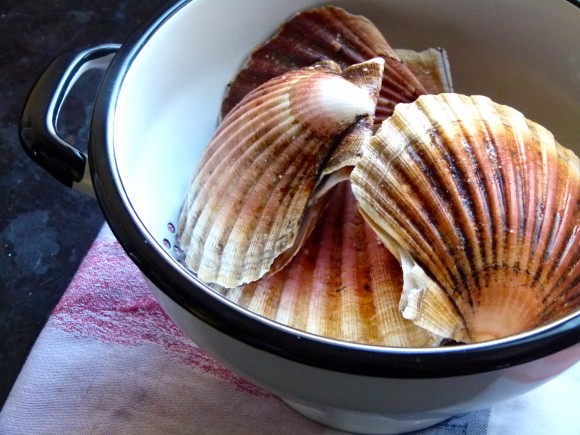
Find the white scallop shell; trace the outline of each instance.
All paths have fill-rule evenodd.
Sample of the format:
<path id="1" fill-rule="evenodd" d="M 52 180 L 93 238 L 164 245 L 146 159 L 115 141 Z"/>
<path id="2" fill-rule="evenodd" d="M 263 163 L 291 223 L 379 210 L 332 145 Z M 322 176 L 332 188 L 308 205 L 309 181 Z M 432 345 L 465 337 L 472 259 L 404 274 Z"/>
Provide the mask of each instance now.
<path id="1" fill-rule="evenodd" d="M 179 223 L 179 232 L 187 266 L 206 282 L 232 287 L 256 280 L 269 272 L 279 256 L 293 247 L 297 240 L 304 237 L 312 226 L 305 217 L 312 206 L 311 198 L 319 179 L 323 164 L 341 136 L 358 120 L 372 115 L 375 109 L 377 92 L 382 74 L 383 59 L 376 59 L 347 69 L 340 75 L 338 67 L 329 63 L 294 71 L 273 79 L 253 90 L 226 116 L 209 143 L 190 186 Z M 357 68 L 365 70 L 368 74 L 357 74 Z"/>

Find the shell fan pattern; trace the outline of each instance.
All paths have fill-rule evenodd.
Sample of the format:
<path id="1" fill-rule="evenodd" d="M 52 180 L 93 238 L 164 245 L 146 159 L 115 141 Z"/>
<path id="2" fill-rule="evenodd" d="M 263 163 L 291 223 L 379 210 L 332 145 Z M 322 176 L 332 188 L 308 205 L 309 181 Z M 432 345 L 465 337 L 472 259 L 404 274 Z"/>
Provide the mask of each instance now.
<path id="1" fill-rule="evenodd" d="M 551 133 L 516 110 L 484 98 L 453 93 L 446 51 L 437 47 L 420 52 L 392 48 L 370 20 L 331 6 L 298 13 L 285 22 L 274 36 L 253 51 L 229 86 L 222 107 L 220 122 L 195 171 L 181 213 L 178 231 L 187 267 L 224 296 L 248 310 L 294 328 L 338 340 L 383 346 L 431 347 L 450 342 L 474 343 L 510 336 L 559 319 L 580 309 L 580 161 L 574 153 L 558 144 Z"/>
<path id="2" fill-rule="evenodd" d="M 519 333 L 559 318 L 578 308 L 580 296 L 580 165 L 578 157 L 557 143 L 552 134 L 542 127 L 526 119 L 520 112 L 481 96 L 469 97 L 457 94 L 421 96 L 415 103 L 398 105 L 394 114 L 370 140 L 351 176 L 353 190 L 363 214 L 386 245 L 401 261 L 406 281 L 401 306 L 404 316 L 434 333 L 463 342 L 483 341 Z"/>
<path id="3" fill-rule="evenodd" d="M 312 65 L 318 62 L 329 60 L 336 62 L 343 69 L 379 56 L 385 61 L 384 72 L 379 98 L 375 114 L 375 123 L 378 125 L 392 113 L 394 107 L 397 103 L 414 101 L 418 96 L 428 93 L 429 82 L 423 84 L 411 70 L 410 66 L 403 62 L 397 51 L 392 49 L 381 33 L 370 20 L 364 17 L 350 14 L 343 9 L 335 7 L 322 7 L 297 14 L 281 25 L 279 31 L 261 46 L 255 49 L 230 85 L 222 106 L 222 116 L 226 115 L 249 91 L 269 80 L 292 70 Z M 421 62 L 423 71 L 429 71 L 435 66 L 427 59 L 418 57 L 410 63 Z M 446 69 L 446 55 L 441 51 L 440 61 Z M 409 57 L 417 56 L 408 50 L 404 52 Z"/>
<path id="4" fill-rule="evenodd" d="M 335 63 L 327 63 L 292 71 L 270 80 L 252 91 L 224 118 L 206 149 L 197 172 L 191 184 L 179 225 L 179 231 L 187 265 L 198 274 L 200 279 L 227 287 L 233 287 L 253 281 L 284 265 L 274 261 L 302 240 L 311 229 L 310 218 L 318 215 L 318 206 L 312 199 L 324 162 L 342 135 L 361 118 L 370 117 L 374 113 L 383 64 L 382 59 L 375 59 L 346 69 L 343 73 Z M 355 74 L 356 69 L 364 69 L 367 74 Z"/>

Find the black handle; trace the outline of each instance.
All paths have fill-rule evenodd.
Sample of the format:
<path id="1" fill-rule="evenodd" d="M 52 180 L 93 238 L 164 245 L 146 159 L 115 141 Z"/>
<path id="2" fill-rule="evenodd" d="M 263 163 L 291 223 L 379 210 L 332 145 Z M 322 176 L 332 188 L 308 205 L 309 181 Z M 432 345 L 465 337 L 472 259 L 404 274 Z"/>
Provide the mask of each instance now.
<path id="1" fill-rule="evenodd" d="M 31 159 L 58 180 L 70 188 L 75 183 L 81 183 L 86 172 L 87 156 L 83 153 L 59 137 L 56 127 L 59 113 L 65 99 L 74 84 L 86 71 L 94 69 L 106 69 L 114 55 L 118 50 L 120 46 L 116 44 L 106 44 L 86 49 L 77 49 L 63 53 L 53 61 L 43 73 L 34 86 L 29 95 L 22 113 L 20 128 L 20 141 L 25 151 Z"/>

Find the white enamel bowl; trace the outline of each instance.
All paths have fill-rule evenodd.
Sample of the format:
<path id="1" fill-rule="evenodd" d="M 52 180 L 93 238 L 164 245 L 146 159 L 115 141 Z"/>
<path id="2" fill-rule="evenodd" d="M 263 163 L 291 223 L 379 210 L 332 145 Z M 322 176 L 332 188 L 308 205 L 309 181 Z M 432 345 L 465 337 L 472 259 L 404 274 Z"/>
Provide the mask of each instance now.
<path id="1" fill-rule="evenodd" d="M 269 37 L 279 24 L 295 12 L 324 3 L 316 0 L 198 0 L 178 2 L 147 23 L 119 48 L 108 67 L 95 106 L 88 159 L 93 187 L 107 220 L 123 247 L 143 272 L 164 309 L 191 338 L 224 365 L 276 395 L 305 416 L 339 429 L 369 433 L 396 433 L 420 429 L 466 411 L 484 408 L 528 391 L 553 378 L 580 359 L 580 313 L 572 315 L 553 324 L 511 338 L 474 345 L 434 349 L 406 349 L 363 346 L 313 336 L 261 318 L 229 302 L 196 279 L 174 257 L 175 236 L 169 224 L 176 224 L 183 196 L 199 156 L 215 128 L 219 108 L 226 86 L 252 48 Z M 455 0 L 363 0 L 355 2 L 339 1 L 332 3 L 368 17 L 378 26 L 394 48 L 424 49 L 440 45 L 448 51 L 455 90 L 465 94 L 482 94 L 517 109 L 551 130 L 559 141 L 579 154 L 580 82 L 580 8 L 566 0 L 499 0 L 477 1 Z"/>

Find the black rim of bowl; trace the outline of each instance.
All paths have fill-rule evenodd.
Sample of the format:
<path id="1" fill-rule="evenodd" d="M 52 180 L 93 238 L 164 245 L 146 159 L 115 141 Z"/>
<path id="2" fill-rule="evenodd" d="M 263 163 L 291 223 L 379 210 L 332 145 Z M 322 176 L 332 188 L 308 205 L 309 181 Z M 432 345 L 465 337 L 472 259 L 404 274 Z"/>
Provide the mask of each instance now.
<path id="1" fill-rule="evenodd" d="M 141 49 L 158 29 L 190 0 L 183 0 L 162 11 L 145 23 L 123 44 L 106 73 L 97 100 L 93 117 L 89 151 L 93 184 L 100 205 L 111 229 L 128 255 L 150 281 L 177 304 L 209 325 L 226 334 L 251 346 L 289 360 L 324 369 L 366 376 L 406 378 L 427 378 L 459 376 L 496 370 L 529 362 L 573 346 L 580 342 L 580 314 L 576 314 L 533 331 L 513 337 L 484 343 L 427 349 L 410 349 L 362 345 L 327 339 L 292 329 L 252 314 L 226 301 L 186 271 L 159 246 L 133 211 L 120 182 L 114 160 L 112 122 L 120 87 L 131 64 Z"/>

